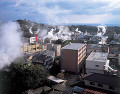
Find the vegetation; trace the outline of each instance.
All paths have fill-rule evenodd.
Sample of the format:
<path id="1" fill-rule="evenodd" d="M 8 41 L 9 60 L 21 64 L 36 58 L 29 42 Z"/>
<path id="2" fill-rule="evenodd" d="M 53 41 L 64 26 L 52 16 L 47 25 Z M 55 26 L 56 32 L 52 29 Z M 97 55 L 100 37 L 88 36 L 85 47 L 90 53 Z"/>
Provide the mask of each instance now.
<path id="1" fill-rule="evenodd" d="M 62 47 L 63 47 L 67 45 L 71 42 L 72 43 L 76 41 L 73 40 L 67 40 L 62 43 Z"/>
<path id="2" fill-rule="evenodd" d="M 3 70 L 0 71 L 0 93 L 3 94 L 14 94 L 19 93 L 32 88 L 37 88 L 39 86 L 43 85 L 47 80 L 47 78 L 49 74 L 48 72 L 43 66 L 39 65 L 35 65 L 28 63 L 24 63 L 21 62 L 17 63 L 13 63 L 8 67 Z"/>
<path id="3" fill-rule="evenodd" d="M 27 20 L 17 20 L 17 21 L 20 25 L 21 28 L 23 32 L 23 36 L 26 38 L 28 38 L 32 36 L 29 32 L 30 27 L 32 27 L 32 30 L 33 32 L 37 30 L 37 29 L 44 30 L 44 29 L 50 31 L 52 27 L 53 28 L 55 28 L 57 29 L 53 32 L 55 33 L 59 31 L 59 26 L 55 26 L 44 24 L 42 24 L 34 22 Z M 86 31 L 91 34 L 93 35 L 97 33 L 98 29 L 97 30 L 97 26 L 87 25 L 66 25 L 64 26 L 68 26 L 69 30 L 72 32 L 74 32 L 76 29 L 77 28 L 81 31 L 85 33 Z M 112 31 L 113 32 L 117 32 L 115 33 L 120 34 L 120 26 L 107 26 L 108 33 L 111 29 Z"/>

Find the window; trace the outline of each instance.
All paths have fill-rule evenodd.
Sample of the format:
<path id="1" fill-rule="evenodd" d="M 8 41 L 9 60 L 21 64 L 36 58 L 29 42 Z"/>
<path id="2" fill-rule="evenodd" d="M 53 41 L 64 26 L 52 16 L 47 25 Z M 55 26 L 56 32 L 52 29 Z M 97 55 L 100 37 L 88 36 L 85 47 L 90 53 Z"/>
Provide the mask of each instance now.
<path id="1" fill-rule="evenodd" d="M 115 87 L 111 86 L 109 86 L 109 89 L 114 90 L 115 90 Z"/>
<path id="2" fill-rule="evenodd" d="M 90 85 L 95 85 L 95 83 L 94 82 L 90 82 Z"/>
<path id="3" fill-rule="evenodd" d="M 104 85 L 99 83 L 98 86 L 100 87 L 104 87 L 102 86 Z"/>
<path id="4" fill-rule="evenodd" d="M 97 67 L 99 67 L 99 65 L 94 65 Z"/>

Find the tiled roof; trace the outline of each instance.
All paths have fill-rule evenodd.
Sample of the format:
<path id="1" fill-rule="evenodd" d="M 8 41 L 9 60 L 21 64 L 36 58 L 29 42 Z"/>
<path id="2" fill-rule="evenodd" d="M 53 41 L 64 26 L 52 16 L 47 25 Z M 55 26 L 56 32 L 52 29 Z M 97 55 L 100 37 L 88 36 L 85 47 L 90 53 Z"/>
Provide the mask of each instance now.
<path id="1" fill-rule="evenodd" d="M 99 74 L 95 73 L 89 76 L 85 77 L 85 80 L 87 80 L 95 82 L 104 84 L 114 86 L 120 87 L 120 78 L 115 76 L 106 75 L 104 74 Z"/>
<path id="2" fill-rule="evenodd" d="M 69 94 L 71 94 L 73 92 L 71 87 L 60 84 L 56 85 L 52 87 L 54 90 L 65 92 Z"/>

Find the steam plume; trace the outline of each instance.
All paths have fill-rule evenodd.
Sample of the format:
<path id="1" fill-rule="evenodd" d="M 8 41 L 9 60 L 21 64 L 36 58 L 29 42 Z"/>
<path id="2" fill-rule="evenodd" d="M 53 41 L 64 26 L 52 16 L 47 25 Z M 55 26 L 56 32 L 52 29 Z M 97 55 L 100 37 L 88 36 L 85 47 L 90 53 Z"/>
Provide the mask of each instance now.
<path id="1" fill-rule="evenodd" d="M 101 42 L 100 40 L 99 44 L 105 44 L 108 37 L 109 36 L 104 36 L 104 35 L 106 32 L 106 26 L 97 26 L 98 28 L 97 36 L 101 37 Z"/>
<path id="2" fill-rule="evenodd" d="M 103 36 L 106 32 L 106 26 L 97 26 L 98 29 L 97 36 Z"/>
<path id="3" fill-rule="evenodd" d="M 11 61 L 12 62 L 17 58 L 22 55 L 20 51 L 21 45 L 22 47 L 21 34 L 22 36 L 21 32 L 17 32 L 20 30 L 20 27 L 18 23 L 16 22 L 7 22 L 9 23 L 5 23 L 0 26 L 0 69 L 7 65 L 10 65 Z"/>
<path id="4" fill-rule="evenodd" d="M 59 26 L 58 29 L 60 30 L 56 33 L 53 32 L 57 29 L 52 29 L 42 38 L 44 39 L 48 38 L 52 40 L 56 40 L 60 39 L 63 40 L 70 40 L 71 38 L 72 33 L 70 32 L 68 27 L 66 26 Z"/>

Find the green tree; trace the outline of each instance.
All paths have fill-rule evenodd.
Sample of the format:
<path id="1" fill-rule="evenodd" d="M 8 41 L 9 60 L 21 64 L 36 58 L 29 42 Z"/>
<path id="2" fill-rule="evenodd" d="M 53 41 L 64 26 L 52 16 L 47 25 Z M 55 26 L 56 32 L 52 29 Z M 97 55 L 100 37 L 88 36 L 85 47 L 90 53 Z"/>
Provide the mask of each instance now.
<path id="1" fill-rule="evenodd" d="M 24 63 L 21 62 L 17 63 L 12 63 L 8 68 L 9 71 L 5 71 L 5 73 L 3 74 L 4 78 L 2 79 L 5 79 L 5 76 L 6 76 L 7 80 L 8 81 L 3 81 L 5 82 L 9 82 L 6 85 L 8 86 L 4 87 L 5 89 L 6 87 L 9 88 L 9 92 L 8 94 L 14 94 L 25 91 L 26 90 L 33 88 L 37 88 L 39 86 L 43 85 L 47 80 L 47 78 L 49 74 L 48 72 L 43 66 L 39 65 L 35 65 L 28 63 Z M 5 93 L 3 94 L 7 94 L 8 93 Z M 6 75 L 4 75 L 6 74 L 8 75 Z"/>

